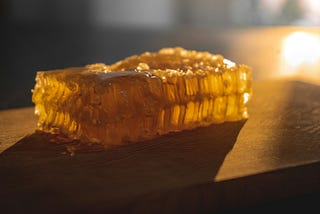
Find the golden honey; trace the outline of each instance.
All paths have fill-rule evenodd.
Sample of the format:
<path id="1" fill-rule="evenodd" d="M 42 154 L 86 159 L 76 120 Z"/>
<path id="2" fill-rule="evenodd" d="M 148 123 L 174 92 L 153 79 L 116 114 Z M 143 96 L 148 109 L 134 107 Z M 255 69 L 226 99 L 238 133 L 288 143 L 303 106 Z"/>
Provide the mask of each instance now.
<path id="1" fill-rule="evenodd" d="M 39 116 L 38 129 L 46 132 L 66 135 L 71 139 L 79 139 L 83 144 L 90 143 L 102 144 L 104 148 L 114 145 L 151 139 L 157 136 L 222 122 L 243 120 L 248 117 L 246 105 L 252 94 L 251 81 L 251 70 L 248 66 L 235 64 L 219 55 L 214 55 L 207 52 L 191 51 L 179 48 L 166 48 L 154 53 L 147 52 L 140 55 L 130 57 L 111 65 L 99 64 L 94 64 L 86 66 L 41 72 L 37 72 L 36 81 L 32 99 L 35 104 L 35 113 Z"/>

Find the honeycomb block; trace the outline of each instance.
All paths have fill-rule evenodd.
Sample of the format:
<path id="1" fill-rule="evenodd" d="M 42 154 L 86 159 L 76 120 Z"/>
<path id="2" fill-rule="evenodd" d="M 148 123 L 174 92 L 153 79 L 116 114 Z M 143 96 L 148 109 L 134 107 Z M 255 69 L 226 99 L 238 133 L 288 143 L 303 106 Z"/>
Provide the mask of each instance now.
<path id="1" fill-rule="evenodd" d="M 147 52 L 137 56 L 130 57 L 111 65 L 106 65 L 101 63 L 79 67 L 41 72 L 37 72 L 36 81 L 32 99 L 35 104 L 35 113 L 39 116 L 38 129 L 45 132 L 64 135 L 72 139 L 77 139 L 84 145 L 98 144 L 105 148 L 130 142 L 134 142 L 151 139 L 172 132 L 177 132 L 194 128 L 227 121 L 236 121 L 248 118 L 246 104 L 252 95 L 251 80 L 251 69 L 245 65 L 238 65 L 224 58 L 220 55 L 214 55 L 207 52 L 191 51 L 179 48 L 166 48 L 154 53 Z"/>

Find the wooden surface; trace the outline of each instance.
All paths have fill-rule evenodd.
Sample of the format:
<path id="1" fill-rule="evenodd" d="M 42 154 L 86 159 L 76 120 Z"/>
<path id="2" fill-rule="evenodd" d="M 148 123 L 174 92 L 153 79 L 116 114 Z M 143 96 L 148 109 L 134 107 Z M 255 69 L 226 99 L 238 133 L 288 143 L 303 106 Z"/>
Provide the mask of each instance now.
<path id="1" fill-rule="evenodd" d="M 252 205 L 320 191 L 320 86 L 300 81 L 276 80 L 254 83 L 254 95 L 249 105 L 250 118 L 246 121 L 227 123 L 166 136 L 153 140 L 130 145 L 103 152 L 76 154 L 72 156 L 65 152 L 64 145 L 56 145 L 48 142 L 48 136 L 34 132 L 36 119 L 33 115 L 33 108 L 7 110 L 0 112 L 0 181 L 0 208 L 5 213 L 88 213 L 88 211 L 99 213 L 117 212 L 121 211 L 139 213 L 204 213 Z"/>

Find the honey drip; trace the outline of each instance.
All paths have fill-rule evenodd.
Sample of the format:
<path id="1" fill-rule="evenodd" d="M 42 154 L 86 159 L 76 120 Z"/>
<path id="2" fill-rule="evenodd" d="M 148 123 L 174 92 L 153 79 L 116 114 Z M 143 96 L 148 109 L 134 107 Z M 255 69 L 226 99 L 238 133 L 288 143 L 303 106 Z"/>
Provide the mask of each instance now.
<path id="1" fill-rule="evenodd" d="M 238 65 L 224 58 L 220 55 L 214 55 L 207 52 L 201 52 L 191 51 L 180 48 L 166 48 L 154 53 L 147 52 L 137 56 L 132 56 L 109 66 L 104 64 L 93 64 L 88 66 L 41 72 L 37 72 L 36 81 L 32 99 L 35 104 L 35 113 L 39 116 L 38 129 L 46 132 L 65 135 L 72 139 L 78 139 L 85 144 L 95 143 L 100 144 L 105 148 L 125 143 L 151 139 L 159 135 L 191 129 L 202 126 L 229 121 L 238 121 L 248 117 L 246 105 L 252 94 L 251 81 L 251 69 L 245 65 Z"/>

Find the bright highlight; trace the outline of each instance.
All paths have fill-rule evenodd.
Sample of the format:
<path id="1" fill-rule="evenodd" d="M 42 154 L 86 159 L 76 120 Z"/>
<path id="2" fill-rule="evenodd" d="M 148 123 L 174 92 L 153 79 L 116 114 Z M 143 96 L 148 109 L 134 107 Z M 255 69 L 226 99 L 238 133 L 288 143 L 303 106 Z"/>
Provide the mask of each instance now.
<path id="1" fill-rule="evenodd" d="M 283 44 L 283 56 L 287 64 L 293 67 L 297 67 L 303 64 L 309 64 L 311 65 L 317 63 L 320 59 L 320 34 L 319 36 L 308 33 L 302 32 L 304 31 L 300 31 L 289 35 L 284 41 Z"/>

